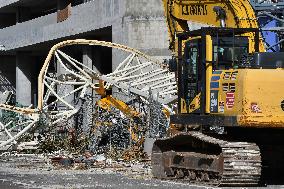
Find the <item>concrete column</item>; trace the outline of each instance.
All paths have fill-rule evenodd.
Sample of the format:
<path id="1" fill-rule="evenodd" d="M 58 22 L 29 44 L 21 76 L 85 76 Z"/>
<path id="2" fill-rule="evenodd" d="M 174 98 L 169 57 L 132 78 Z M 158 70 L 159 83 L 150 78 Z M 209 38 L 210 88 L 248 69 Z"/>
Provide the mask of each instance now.
<path id="1" fill-rule="evenodd" d="M 103 73 L 102 74 L 104 73 L 102 69 L 102 53 L 100 49 L 100 47 L 94 47 L 93 52 L 93 70 L 94 70 L 99 73 Z"/>
<path id="2" fill-rule="evenodd" d="M 93 91 L 90 87 L 86 92 L 86 97 L 84 100 L 83 106 L 82 108 L 84 117 L 83 115 L 83 119 L 82 128 L 83 133 L 87 136 L 89 136 L 90 130 L 92 126 L 92 122 L 93 102 Z M 93 65 L 92 56 L 92 48 L 89 46 L 85 46 L 83 49 L 83 56 L 82 61 L 83 59 L 83 64 L 87 66 L 92 69 Z"/>
<path id="3" fill-rule="evenodd" d="M 92 51 L 92 48 L 89 46 L 85 46 L 83 49 L 83 56 L 82 61 L 83 59 L 83 64 L 87 66 L 92 69 L 93 69 Z M 93 96 L 92 91 L 92 89 L 88 89 L 86 93 L 87 95 L 92 97 Z M 97 70 L 95 69 L 95 71 L 99 71 Z"/>
<path id="4" fill-rule="evenodd" d="M 83 49 L 83 64 L 89 67 L 90 68 L 92 68 L 93 63 L 92 58 L 92 50 L 90 46 L 85 46 Z"/>
<path id="5" fill-rule="evenodd" d="M 31 59 L 29 55 L 23 52 L 18 52 L 16 55 L 16 101 L 22 105 L 25 106 L 30 106 L 32 102 L 31 91 L 31 84 L 32 72 L 32 68 Z"/>

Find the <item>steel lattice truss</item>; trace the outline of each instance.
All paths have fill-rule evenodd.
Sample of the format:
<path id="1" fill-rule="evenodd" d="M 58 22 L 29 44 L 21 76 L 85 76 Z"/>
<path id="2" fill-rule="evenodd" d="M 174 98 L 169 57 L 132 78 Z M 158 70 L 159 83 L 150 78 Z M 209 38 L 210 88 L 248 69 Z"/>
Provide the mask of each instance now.
<path id="1" fill-rule="evenodd" d="M 99 80 L 105 81 L 104 86 L 105 89 L 114 86 L 129 94 L 129 93 L 141 96 L 145 98 L 149 98 L 149 92 L 159 102 L 165 105 L 176 99 L 177 88 L 174 73 L 170 73 L 165 65 L 153 60 L 149 57 L 137 50 L 121 45 L 108 42 L 92 40 L 70 40 L 62 42 L 52 47 L 45 61 L 38 78 L 38 107 L 34 108 L 23 108 L 12 106 L 5 104 L 0 104 L 0 109 L 9 114 L 13 114 L 13 119 L 2 119 L 0 125 L 0 136 L 2 141 L 0 141 L 0 147 L 8 146 L 14 143 L 19 139 L 33 127 L 36 127 L 39 122 L 44 122 L 45 127 L 51 127 L 56 124 L 69 119 L 77 113 L 81 105 L 80 101 L 86 96 L 87 90 L 91 89 L 95 90 L 99 88 Z M 102 75 L 86 65 L 80 62 L 63 52 L 62 47 L 76 45 L 90 45 L 107 47 L 116 49 L 121 51 L 126 57 L 111 74 Z M 50 72 L 50 67 L 55 64 L 59 72 Z"/>
<path id="2" fill-rule="evenodd" d="M 253 7 L 256 13 L 260 26 L 262 32 L 267 32 L 271 34 L 269 35 L 273 34 L 270 32 L 273 32 L 277 38 L 274 42 L 269 42 L 265 40 L 267 48 L 267 50 L 278 51 L 279 51 L 279 47 L 283 49 L 283 42 L 284 42 L 283 38 L 284 26 L 283 28 L 284 18 L 283 20 L 284 1 L 282 0 L 250 0 L 251 4 Z"/>
<path id="3" fill-rule="evenodd" d="M 141 96 L 147 98 L 149 97 L 149 90 L 151 90 L 154 98 L 163 104 L 167 104 L 176 99 L 176 93 L 177 91 L 175 77 L 173 73 L 171 73 L 166 69 L 157 64 L 153 64 L 153 62 L 148 60 L 142 61 L 141 58 L 134 53 L 132 53 L 118 66 L 116 70 L 109 74 L 99 77 L 103 80 L 108 82 L 108 85 L 113 85 L 119 88 L 124 90 Z"/>

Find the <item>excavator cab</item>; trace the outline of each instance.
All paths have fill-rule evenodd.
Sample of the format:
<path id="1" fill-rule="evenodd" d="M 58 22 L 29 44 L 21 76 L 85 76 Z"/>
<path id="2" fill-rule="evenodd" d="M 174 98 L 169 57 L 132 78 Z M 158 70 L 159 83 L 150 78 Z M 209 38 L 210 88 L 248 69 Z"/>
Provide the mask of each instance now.
<path id="1" fill-rule="evenodd" d="M 206 102 L 209 92 L 207 87 L 210 82 L 213 73 L 217 70 L 226 70 L 235 69 L 241 66 L 243 59 L 253 52 L 258 52 L 258 42 L 259 40 L 258 29 L 252 29 L 250 28 L 246 29 L 224 28 L 209 28 L 211 27 L 184 33 L 178 35 L 178 63 L 179 93 L 179 113 L 196 113 L 200 114 L 211 113 L 206 107 Z M 254 39 L 249 39 L 248 34 L 249 32 L 251 36 L 254 36 Z M 198 100 L 194 103 L 192 103 L 197 96 Z"/>
<path id="2" fill-rule="evenodd" d="M 183 58 L 182 62 L 183 66 L 183 74 L 182 78 L 184 78 L 184 90 L 187 91 L 183 94 L 184 96 L 185 104 L 182 105 L 182 112 L 191 113 L 200 113 L 200 105 L 198 109 L 195 109 L 199 106 L 191 103 L 196 97 L 200 92 L 201 95 L 201 88 L 197 86 L 202 86 L 202 76 L 207 74 L 202 74 L 202 62 L 200 54 L 202 54 L 202 38 L 194 38 L 188 40 L 184 43 Z M 206 64 L 212 68 L 211 75 L 213 70 L 227 70 L 237 68 L 239 67 L 240 63 L 244 58 L 248 56 L 249 52 L 249 44 L 248 37 L 244 36 L 224 37 L 219 37 L 217 34 L 217 37 L 213 37 L 209 36 L 207 37 L 209 41 L 212 46 L 212 60 L 210 63 Z"/>
<path id="3" fill-rule="evenodd" d="M 284 81 L 283 74 L 283 67 L 284 53 L 277 53 L 259 52 L 259 40 L 260 42 L 259 30 L 254 28 L 229 28 L 207 27 L 201 29 L 182 33 L 177 35 L 178 51 L 177 62 L 178 94 L 178 114 L 171 116 L 171 123 L 175 124 L 194 125 L 238 126 L 264 126 L 270 126 L 268 120 L 272 117 L 270 107 L 277 107 L 277 115 L 272 118 L 274 124 L 283 127 L 284 112 L 281 108 L 281 102 L 284 98 L 277 88 L 284 91 L 281 82 Z M 257 90 L 265 91 L 268 93 L 276 93 L 277 99 L 271 103 L 264 97 L 260 97 L 256 102 L 252 95 L 257 95 Z M 263 77 L 267 77 L 267 81 L 261 81 Z M 243 119 L 239 120 L 242 116 L 248 120 Z M 249 89 L 243 86 L 251 86 Z M 261 110 L 266 107 L 265 112 Z M 245 104 L 248 100 L 249 104 Z"/>

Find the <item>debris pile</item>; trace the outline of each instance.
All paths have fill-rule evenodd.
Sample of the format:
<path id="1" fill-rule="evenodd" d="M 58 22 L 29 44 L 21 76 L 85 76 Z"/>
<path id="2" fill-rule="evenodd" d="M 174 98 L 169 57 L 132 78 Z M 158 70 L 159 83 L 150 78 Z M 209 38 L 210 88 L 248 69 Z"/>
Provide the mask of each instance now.
<path id="1" fill-rule="evenodd" d="M 169 121 L 166 116 L 167 115 L 163 112 L 163 108 L 161 104 L 162 103 L 160 103 L 154 99 L 152 95 L 151 90 L 149 90 L 149 95 L 150 93 L 148 100 L 147 117 L 148 130 L 149 134 L 148 134 L 150 138 L 161 138 L 165 136 L 166 136 L 167 130 L 169 126 Z"/>
<path id="2" fill-rule="evenodd" d="M 67 164 L 78 162 L 89 162 L 93 163 L 100 159 L 110 159 L 115 161 L 120 160 L 128 162 L 135 160 L 143 161 L 149 159 L 143 148 L 145 137 L 157 138 L 165 136 L 168 123 L 168 120 L 162 110 L 162 106 L 150 98 L 147 103 L 137 100 L 131 100 L 132 104 L 129 103 L 128 106 L 140 113 L 132 116 L 127 115 L 117 108 L 112 106 L 107 109 L 101 106 L 97 103 L 95 104 L 85 101 L 89 105 L 81 109 L 74 117 L 74 127 L 70 127 L 69 124 L 61 122 L 57 124 L 57 129 L 47 132 L 42 130 L 42 133 L 45 133 L 43 139 L 40 143 L 40 149 L 44 152 L 51 152 L 65 150 L 72 154 L 72 162 L 69 157 L 65 157 L 62 161 Z M 90 125 L 88 130 L 84 129 L 86 126 L 84 122 L 84 117 L 92 117 L 92 124 Z M 83 156 L 75 157 L 74 154 L 84 154 Z M 86 155 L 86 151 L 93 155 Z M 58 160 L 56 156 L 54 161 Z"/>
<path id="3" fill-rule="evenodd" d="M 143 149 L 144 142 L 149 138 L 159 138 L 165 136 L 168 126 L 168 118 L 163 111 L 162 105 L 174 102 L 177 97 L 176 90 L 175 75 L 167 70 L 163 64 L 134 49 L 122 45 L 101 41 L 80 39 L 66 41 L 56 45 L 51 49 L 44 63 L 38 78 L 38 101 L 36 106 L 19 107 L 5 103 L 0 105 L 0 109 L 9 113 L 1 117 L 1 133 L 7 137 L 0 141 L 0 147 L 12 146 L 18 142 L 38 141 L 25 146 L 38 144 L 38 149 L 31 148 L 32 152 L 45 153 L 52 153 L 60 151 L 66 151 L 62 155 L 53 155 L 53 161 L 62 164 L 67 164 L 91 162 L 92 164 L 102 157 L 107 161 L 132 161 L 149 159 Z M 92 66 L 86 65 L 68 55 L 65 51 L 69 53 L 72 48 L 76 49 L 76 45 L 92 45 L 118 49 L 125 58 L 112 73 L 102 74 Z M 116 99 L 110 94 L 114 94 L 111 87 L 117 88 L 118 93 L 122 92 L 123 100 Z M 100 99 L 94 99 L 93 92 L 98 95 Z M 86 152 L 92 153 L 90 157 L 86 156 Z M 28 149 L 20 147 L 23 151 Z"/>

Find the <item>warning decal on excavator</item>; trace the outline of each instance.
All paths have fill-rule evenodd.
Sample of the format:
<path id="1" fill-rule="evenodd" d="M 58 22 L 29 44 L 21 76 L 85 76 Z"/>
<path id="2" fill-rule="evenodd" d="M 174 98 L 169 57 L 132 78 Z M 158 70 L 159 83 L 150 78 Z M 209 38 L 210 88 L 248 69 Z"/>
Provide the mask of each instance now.
<path id="1" fill-rule="evenodd" d="M 219 111 L 220 113 L 224 113 L 225 112 L 224 108 L 225 106 L 225 102 L 224 101 L 220 101 L 219 104 Z"/>
<path id="2" fill-rule="evenodd" d="M 281 103 L 281 107 L 284 112 L 284 99 Z"/>
<path id="3" fill-rule="evenodd" d="M 256 102 L 252 102 L 254 103 L 251 103 L 251 111 L 254 113 L 262 113 L 262 112 L 259 106 Z"/>
<path id="4" fill-rule="evenodd" d="M 211 90 L 210 98 L 211 98 L 210 108 L 210 112 L 213 113 L 218 113 L 218 91 L 214 90 Z"/>
<path id="5" fill-rule="evenodd" d="M 234 105 L 235 99 L 235 94 L 231 92 L 227 92 L 229 93 L 226 93 L 226 105 L 227 109 L 232 109 Z"/>
<path id="6" fill-rule="evenodd" d="M 234 71 L 236 72 L 232 72 L 231 79 L 232 80 L 236 80 L 237 79 L 238 71 Z"/>

